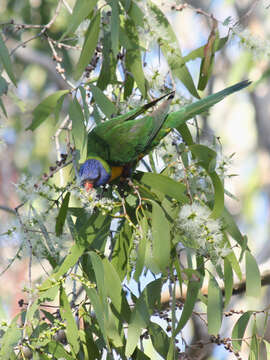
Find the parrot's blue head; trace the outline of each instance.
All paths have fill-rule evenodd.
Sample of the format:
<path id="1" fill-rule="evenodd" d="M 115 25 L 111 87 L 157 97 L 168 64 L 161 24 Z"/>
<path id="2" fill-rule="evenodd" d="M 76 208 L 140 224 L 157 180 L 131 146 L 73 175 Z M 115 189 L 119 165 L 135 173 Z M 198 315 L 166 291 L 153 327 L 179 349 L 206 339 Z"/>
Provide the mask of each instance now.
<path id="1" fill-rule="evenodd" d="M 111 176 L 110 171 L 108 167 L 104 161 L 92 158 L 87 160 L 81 165 L 81 166 L 79 170 L 79 174 L 82 185 L 84 186 L 88 192 L 91 188 L 100 186 L 105 184 L 108 183 Z"/>

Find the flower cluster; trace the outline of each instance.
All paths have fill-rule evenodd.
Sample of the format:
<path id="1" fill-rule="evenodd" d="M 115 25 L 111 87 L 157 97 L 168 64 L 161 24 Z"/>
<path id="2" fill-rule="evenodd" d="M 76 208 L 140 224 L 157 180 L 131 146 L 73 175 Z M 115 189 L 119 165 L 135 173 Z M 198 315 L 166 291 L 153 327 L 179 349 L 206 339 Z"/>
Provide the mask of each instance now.
<path id="1" fill-rule="evenodd" d="M 180 235 L 182 244 L 187 247 L 195 249 L 198 253 L 211 259 L 213 263 L 217 264 L 221 261 L 223 257 L 227 256 L 230 251 L 223 236 L 221 222 L 218 220 L 210 217 L 211 213 L 208 207 L 197 202 L 190 205 L 184 205 L 181 209 L 176 224 L 177 231 Z"/>
<path id="2" fill-rule="evenodd" d="M 249 31 L 248 29 L 243 29 L 245 30 L 239 31 L 234 30 L 235 35 L 239 37 L 240 41 L 240 44 L 251 52 L 255 59 L 259 59 L 263 58 L 268 57 L 270 56 L 270 52 L 269 41 L 265 40 L 258 36 L 256 36 Z"/>

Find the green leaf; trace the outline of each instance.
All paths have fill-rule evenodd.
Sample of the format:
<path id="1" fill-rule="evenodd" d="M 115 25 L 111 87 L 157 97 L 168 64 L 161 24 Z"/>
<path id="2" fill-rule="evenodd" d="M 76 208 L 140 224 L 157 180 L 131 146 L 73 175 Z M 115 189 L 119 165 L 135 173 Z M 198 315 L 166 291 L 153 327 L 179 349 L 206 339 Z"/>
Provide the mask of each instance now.
<path id="1" fill-rule="evenodd" d="M 209 281 L 208 288 L 208 296 L 207 311 L 208 333 L 210 334 L 217 335 L 219 332 L 221 326 L 223 314 L 223 310 L 222 293 L 217 282 L 214 277 L 211 276 Z"/>
<path id="2" fill-rule="evenodd" d="M 91 21 L 91 22 L 85 35 L 85 40 L 83 46 L 77 66 L 74 75 L 74 80 L 78 80 L 83 73 L 86 67 L 89 63 L 92 58 L 93 55 L 98 42 L 99 35 L 100 29 L 100 12 L 98 11 Z"/>
<path id="3" fill-rule="evenodd" d="M 250 318 L 252 314 L 252 311 L 247 311 L 249 312 L 246 312 L 239 318 L 234 327 L 232 333 L 232 344 L 234 348 L 236 351 L 240 351 L 241 350 L 242 340 L 247 326 Z"/>
<path id="4" fill-rule="evenodd" d="M 68 343 L 69 343 L 73 350 L 75 354 L 79 354 L 78 353 L 80 349 L 79 334 L 76 322 L 71 309 L 67 296 L 63 288 L 61 288 L 60 291 L 60 310 L 61 316 L 64 321 L 66 321 L 66 335 Z"/>
<path id="5" fill-rule="evenodd" d="M 149 322 L 150 315 L 149 314 L 146 303 L 145 304 L 144 294 L 142 294 L 138 300 L 136 301 L 136 305 L 131 315 L 131 317 L 130 321 L 128 325 L 128 330 L 126 347 L 125 352 L 126 357 L 130 357 L 134 351 L 136 347 L 139 340 L 142 328 L 145 328 Z"/>
<path id="6" fill-rule="evenodd" d="M 145 260 L 146 246 L 147 241 L 148 225 L 146 216 L 145 215 L 139 223 L 139 225 L 142 235 L 142 236 L 139 242 L 138 247 L 137 258 L 136 265 L 136 269 L 134 275 L 134 280 L 138 282 L 141 274 L 143 270 L 145 264 Z"/>
<path id="7" fill-rule="evenodd" d="M 270 343 L 268 341 L 264 340 L 263 339 L 266 348 L 266 352 L 267 360 L 270 360 Z"/>
<path id="8" fill-rule="evenodd" d="M 63 231 L 63 229 L 67 214 L 69 201 L 70 197 L 70 192 L 68 192 L 65 196 L 62 202 L 61 207 L 56 218 L 56 222 L 55 227 L 56 236 L 58 236 L 62 235 Z"/>
<path id="9" fill-rule="evenodd" d="M 8 84 L 6 80 L 1 76 L 0 77 L 0 96 L 5 95 L 7 94 L 8 90 Z"/>
<path id="10" fill-rule="evenodd" d="M 164 34 L 163 37 L 165 38 L 159 37 L 159 44 L 163 53 L 174 76 L 180 79 L 184 85 L 194 97 L 200 98 L 188 69 L 183 60 L 180 48 L 178 44 L 178 40 L 170 24 L 167 19 L 159 8 L 152 2 L 148 1 L 149 5 L 149 9 L 151 14 L 158 24 L 158 29 L 155 29 L 158 34 Z M 173 47 L 170 45 L 173 44 Z"/>
<path id="11" fill-rule="evenodd" d="M 105 299 L 107 295 L 107 292 L 105 286 L 105 276 L 103 264 L 101 259 L 96 253 L 92 252 L 91 251 L 90 256 L 92 264 L 95 274 L 98 292 L 100 296 L 101 301 L 106 301 Z"/>
<path id="12" fill-rule="evenodd" d="M 1 341 L 0 358 L 4 360 L 9 360 L 11 355 L 12 355 L 14 347 L 15 346 L 17 345 L 22 336 L 22 330 L 19 329 L 17 325 L 18 317 L 19 319 L 20 314 L 18 314 L 12 321 L 10 325 L 3 336 L 2 335 Z"/>
<path id="13" fill-rule="evenodd" d="M 30 126 L 28 126 L 26 130 L 31 130 L 33 131 L 38 127 L 46 120 L 49 115 L 53 113 L 56 107 L 59 100 L 68 93 L 69 93 L 69 90 L 60 90 L 50 95 L 46 98 L 34 109 L 33 113 L 34 117 Z"/>
<path id="14" fill-rule="evenodd" d="M 212 210 L 211 217 L 215 219 L 219 218 L 222 214 L 224 209 L 224 190 L 223 185 L 219 177 L 216 172 L 210 172 L 212 173 L 208 173 L 212 181 L 214 188 L 214 195 L 215 199 L 214 202 L 214 206 Z"/>
<path id="15" fill-rule="evenodd" d="M 231 265 L 228 259 L 226 257 L 224 260 L 224 280 L 225 292 L 225 296 L 224 309 L 229 303 L 232 295 L 233 289 L 233 273 Z"/>
<path id="16" fill-rule="evenodd" d="M 232 250 L 226 257 L 230 263 L 232 267 L 232 268 L 238 277 L 241 282 L 242 279 L 242 274 L 240 266 L 235 254 Z"/>
<path id="17" fill-rule="evenodd" d="M 111 36 L 112 50 L 115 57 L 117 57 L 119 49 L 119 8 L 118 1 L 113 0 L 110 4 L 111 6 L 112 11 L 111 16 Z"/>
<path id="18" fill-rule="evenodd" d="M 249 296 L 256 297 L 260 297 L 261 291 L 261 283 L 260 272 L 256 261 L 249 251 L 246 251 L 245 255 L 246 273 L 246 295 Z"/>
<path id="19" fill-rule="evenodd" d="M 260 358 L 259 354 L 260 350 L 260 343 L 258 339 L 259 335 L 258 336 L 258 331 L 256 321 L 256 317 L 254 320 L 252 331 L 252 339 L 250 345 L 250 349 L 249 360 L 256 360 Z"/>
<path id="20" fill-rule="evenodd" d="M 182 313 L 176 329 L 174 333 L 175 337 L 183 328 L 186 324 L 190 318 L 195 305 L 196 300 L 197 300 L 201 284 L 200 282 L 192 280 L 190 280 L 188 284 L 186 299 Z"/>
<path id="21" fill-rule="evenodd" d="M 110 298 L 115 308 L 118 312 L 119 313 L 121 313 L 122 298 L 121 293 L 122 295 L 122 288 L 121 281 L 117 272 L 115 268 L 109 261 L 107 258 L 104 258 L 103 261 L 105 280 L 105 284 L 108 295 Z"/>
<path id="22" fill-rule="evenodd" d="M 148 186 L 152 189 L 158 190 L 160 192 L 164 193 L 164 194 L 181 202 L 182 203 L 188 203 L 188 199 L 186 195 L 185 196 L 186 189 L 185 185 L 170 178 L 166 176 L 160 174 L 150 173 L 141 173 L 140 176 L 140 183 L 144 184 Z"/>
<path id="23" fill-rule="evenodd" d="M 193 144 L 189 146 L 189 148 L 192 153 L 192 155 L 198 159 L 200 164 L 205 168 L 207 172 L 211 172 L 211 170 L 214 171 L 215 169 L 212 170 L 211 168 L 213 167 L 213 160 L 215 160 L 217 155 L 217 153 L 215 151 L 204 145 L 198 144 Z"/>
<path id="24" fill-rule="evenodd" d="M 13 72 L 12 68 L 12 64 L 10 58 L 8 50 L 5 44 L 1 35 L 0 33 L 0 60 L 3 65 L 4 68 L 10 79 L 13 83 L 16 87 L 17 86 L 16 79 Z"/>
<path id="25" fill-rule="evenodd" d="M 73 9 L 72 13 L 69 17 L 67 21 L 68 26 L 67 27 L 66 31 L 64 33 L 61 37 L 60 42 L 67 34 L 71 33 L 74 33 L 83 20 L 86 19 L 94 8 L 97 2 L 97 0 L 90 0 L 92 1 L 86 0 L 77 0 Z"/>
<path id="26" fill-rule="evenodd" d="M 126 67 L 128 71 L 132 74 L 143 97 L 146 97 L 146 93 L 147 83 L 144 74 L 142 65 L 141 54 L 141 50 L 139 44 L 139 40 L 137 30 L 135 24 L 131 19 L 127 19 L 125 25 L 125 30 L 121 32 L 121 29 L 119 35 L 120 37 L 121 45 L 127 48 L 126 59 Z M 125 44 L 125 39 L 127 39 L 127 44 Z"/>
<path id="27" fill-rule="evenodd" d="M 169 338 L 166 333 L 162 328 L 161 326 L 155 323 L 151 322 L 150 323 L 149 328 L 149 332 L 151 339 L 153 345 L 156 351 L 165 359 L 169 351 L 170 342 Z"/>
<path id="28" fill-rule="evenodd" d="M 85 248 L 81 246 L 78 244 L 74 244 L 71 248 L 69 253 L 65 258 L 63 262 L 55 273 L 53 273 L 51 277 L 47 278 L 39 288 L 40 291 L 43 291 L 51 287 L 51 284 L 54 283 L 59 280 L 60 277 L 67 273 L 68 270 L 74 266 L 80 257 L 83 253 Z"/>
<path id="29" fill-rule="evenodd" d="M 46 352 L 49 354 L 53 354 L 54 358 L 57 359 L 64 358 L 62 359 L 69 360 L 74 360 L 74 356 L 70 354 L 65 350 L 63 345 L 60 343 L 56 341 L 52 340 L 46 347 Z"/>
<path id="30" fill-rule="evenodd" d="M 152 233 L 153 237 L 152 241 L 153 249 L 153 258 L 156 263 L 159 267 L 162 272 L 166 270 L 166 269 L 170 264 L 170 252 L 171 248 L 170 239 L 170 228 L 169 223 L 162 208 L 155 202 L 153 200 L 152 204 L 153 208 L 152 213 Z"/>
<path id="31" fill-rule="evenodd" d="M 84 288 L 88 297 L 89 298 L 95 312 L 95 315 L 105 342 L 108 349 L 110 350 L 110 347 L 107 334 L 105 327 L 104 314 L 104 308 L 99 296 L 98 295 L 96 290 L 92 288 L 87 288 L 85 285 Z"/>
<path id="32" fill-rule="evenodd" d="M 103 93 L 99 88 L 91 84 L 89 84 L 90 89 L 95 100 L 101 111 L 109 118 L 110 118 L 112 114 L 116 114 L 117 112 L 117 110 L 114 105 Z"/>
<path id="33" fill-rule="evenodd" d="M 132 235 L 132 230 L 128 223 L 128 221 L 125 221 L 120 231 L 116 236 L 116 241 L 114 249 L 112 256 L 112 263 L 117 271 L 121 281 L 124 279 L 127 273 L 128 256 Z"/>
<path id="34" fill-rule="evenodd" d="M 1 98 L 0 99 L 0 106 L 5 116 L 7 117 L 7 113 L 4 105 Z"/>
<path id="35" fill-rule="evenodd" d="M 214 18 L 213 21 L 212 29 L 209 36 L 207 43 L 204 48 L 204 56 L 201 63 L 199 81 L 198 85 L 198 89 L 202 91 L 204 90 L 210 77 L 211 76 L 214 62 L 215 50 L 215 42 L 218 37 L 217 24 L 217 22 Z"/>
<path id="36" fill-rule="evenodd" d="M 224 208 L 222 218 L 225 225 L 225 229 L 232 238 L 234 238 L 241 247 L 243 246 L 244 242 L 243 236 L 242 235 L 238 227 L 235 222 L 233 217 L 225 207 Z"/>
<path id="37" fill-rule="evenodd" d="M 86 146 L 87 142 L 87 133 L 86 129 L 84 116 L 80 105 L 76 97 L 74 97 L 73 101 L 70 102 L 69 109 L 69 116 L 72 121 L 72 134 L 73 136 L 76 149 L 80 151 L 80 159 L 82 162 L 86 160 L 87 148 Z"/>

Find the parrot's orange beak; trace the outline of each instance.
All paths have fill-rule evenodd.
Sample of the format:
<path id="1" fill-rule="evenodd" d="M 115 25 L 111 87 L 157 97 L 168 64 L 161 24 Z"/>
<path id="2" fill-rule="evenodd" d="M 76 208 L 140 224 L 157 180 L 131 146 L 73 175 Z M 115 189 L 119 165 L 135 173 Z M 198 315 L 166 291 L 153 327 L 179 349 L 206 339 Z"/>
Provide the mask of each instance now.
<path id="1" fill-rule="evenodd" d="M 86 180 L 83 185 L 85 189 L 87 192 L 91 190 L 93 188 L 94 184 L 88 180 Z"/>

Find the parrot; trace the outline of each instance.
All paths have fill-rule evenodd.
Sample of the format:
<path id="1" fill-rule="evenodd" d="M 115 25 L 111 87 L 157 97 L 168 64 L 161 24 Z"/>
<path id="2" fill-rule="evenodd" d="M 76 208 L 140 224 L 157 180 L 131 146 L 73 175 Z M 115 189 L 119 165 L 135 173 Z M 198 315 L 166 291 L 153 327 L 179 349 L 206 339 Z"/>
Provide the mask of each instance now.
<path id="1" fill-rule="evenodd" d="M 174 97 L 175 92 L 173 91 L 125 114 L 120 115 L 98 124 L 88 135 L 87 144 L 87 160 L 80 166 L 79 175 L 81 185 L 88 191 L 93 188 L 105 185 L 118 178 L 124 177 L 125 178 L 129 177 L 139 161 L 159 144 L 159 143 L 173 128 L 177 128 L 188 120 L 199 114 L 204 112 L 227 96 L 244 88 L 251 84 L 250 80 L 245 80 L 190 104 L 184 106 L 176 111 L 169 113 L 170 105 Z M 139 116 L 164 98 L 160 105 L 150 113 L 142 117 Z"/>

